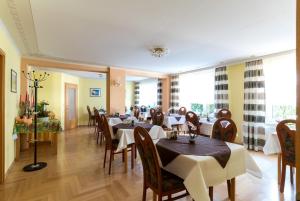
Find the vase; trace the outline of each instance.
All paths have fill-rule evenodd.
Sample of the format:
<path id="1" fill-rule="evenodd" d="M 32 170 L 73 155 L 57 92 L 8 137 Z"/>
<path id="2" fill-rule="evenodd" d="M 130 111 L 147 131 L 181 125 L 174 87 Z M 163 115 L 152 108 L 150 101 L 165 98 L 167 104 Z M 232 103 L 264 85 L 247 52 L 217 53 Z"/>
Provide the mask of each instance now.
<path id="1" fill-rule="evenodd" d="M 189 143 L 191 144 L 195 144 L 195 138 L 189 138 Z"/>

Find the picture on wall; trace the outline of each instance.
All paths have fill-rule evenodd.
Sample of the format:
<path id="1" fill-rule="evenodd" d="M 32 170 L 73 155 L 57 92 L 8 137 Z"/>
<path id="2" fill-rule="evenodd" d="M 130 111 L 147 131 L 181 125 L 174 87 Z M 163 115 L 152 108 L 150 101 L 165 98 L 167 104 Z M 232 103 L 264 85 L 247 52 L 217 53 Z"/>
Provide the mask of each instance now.
<path id="1" fill-rule="evenodd" d="M 100 97 L 101 95 L 101 88 L 90 88 L 90 97 Z"/>
<path id="2" fill-rule="evenodd" d="M 11 92 L 16 93 L 17 93 L 17 72 L 12 69 L 11 70 Z"/>

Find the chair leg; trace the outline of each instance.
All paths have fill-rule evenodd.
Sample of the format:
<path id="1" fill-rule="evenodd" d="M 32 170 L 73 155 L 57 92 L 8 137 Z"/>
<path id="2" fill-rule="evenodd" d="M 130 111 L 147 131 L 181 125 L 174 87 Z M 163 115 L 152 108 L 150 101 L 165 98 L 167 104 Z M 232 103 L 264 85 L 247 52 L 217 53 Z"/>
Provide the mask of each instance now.
<path id="1" fill-rule="evenodd" d="M 231 185 L 230 180 L 227 180 L 227 184 L 228 196 L 230 199 L 230 191 L 231 193 L 230 188 L 230 183 Z"/>
<path id="2" fill-rule="evenodd" d="M 105 152 L 104 159 L 103 168 L 105 168 L 106 161 L 107 151 L 107 146 L 105 146 Z"/>
<path id="3" fill-rule="evenodd" d="M 145 185 L 145 183 L 144 181 L 143 188 L 143 196 L 142 201 L 146 201 L 146 193 L 147 189 Z"/>
<path id="4" fill-rule="evenodd" d="M 100 132 L 100 145 L 102 145 L 103 138 L 104 136 L 103 137 L 103 132 Z"/>
<path id="5" fill-rule="evenodd" d="M 110 155 L 109 168 L 109 176 L 111 173 L 111 168 L 112 160 L 114 153 L 113 155 L 113 150 L 111 147 Z"/>
<path id="6" fill-rule="evenodd" d="M 158 201 L 162 201 L 162 195 L 160 193 L 158 196 Z"/>
<path id="7" fill-rule="evenodd" d="M 131 148 L 131 169 L 134 169 L 134 165 L 135 155 L 135 145 L 133 144 Z"/>
<path id="8" fill-rule="evenodd" d="M 126 161 L 123 159 L 125 158 L 124 155 L 124 148 L 122 151 L 122 162 Z"/>
<path id="9" fill-rule="evenodd" d="M 168 201 L 172 200 L 171 194 L 169 194 L 168 197 Z"/>
<path id="10" fill-rule="evenodd" d="M 213 187 L 209 187 L 209 196 L 211 201 L 213 201 Z"/>
<path id="11" fill-rule="evenodd" d="M 99 141 L 100 133 L 98 132 L 97 133 L 97 137 L 96 142 L 98 145 Z"/>
<path id="12" fill-rule="evenodd" d="M 285 182 L 286 170 L 286 164 L 283 164 L 282 167 L 281 181 L 280 184 L 280 192 L 283 193 L 284 191 Z"/>
<path id="13" fill-rule="evenodd" d="M 294 184 L 293 179 L 293 168 L 294 167 L 290 166 L 290 181 L 292 185 Z"/>

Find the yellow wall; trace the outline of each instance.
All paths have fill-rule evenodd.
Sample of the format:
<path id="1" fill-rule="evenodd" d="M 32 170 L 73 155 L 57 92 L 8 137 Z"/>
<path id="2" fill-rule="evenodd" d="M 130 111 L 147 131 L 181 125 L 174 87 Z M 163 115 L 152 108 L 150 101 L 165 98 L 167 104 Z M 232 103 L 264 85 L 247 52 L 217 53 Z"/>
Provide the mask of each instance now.
<path id="1" fill-rule="evenodd" d="M 100 80 L 92 79 L 80 78 L 79 83 L 79 106 L 78 111 L 79 121 L 79 125 L 87 125 L 88 121 L 87 105 L 89 105 L 91 109 L 92 108 L 95 107 L 99 109 L 101 108 L 106 109 L 106 80 Z M 101 96 L 99 97 L 90 97 L 90 88 L 101 88 Z"/>
<path id="2" fill-rule="evenodd" d="M 14 42 L 0 18 L 0 48 L 5 54 L 5 172 L 6 172 L 14 160 L 15 154 L 15 146 L 12 137 L 14 122 L 15 118 L 18 114 L 18 108 L 20 89 L 20 53 Z M 17 72 L 18 78 L 17 85 L 18 83 L 17 89 L 17 93 L 12 93 L 10 90 L 10 85 L 11 69 Z"/>
<path id="3" fill-rule="evenodd" d="M 127 108 L 128 111 L 132 105 L 133 107 L 134 103 L 134 87 L 135 85 L 133 81 L 127 81 L 126 84 L 125 93 L 126 95 L 125 104 Z"/>
<path id="4" fill-rule="evenodd" d="M 232 118 L 236 124 L 237 125 L 237 129 L 238 135 L 236 141 L 236 142 L 241 143 L 242 143 L 242 131 L 243 115 L 243 111 L 244 91 L 244 72 L 245 64 L 241 63 L 243 64 L 239 64 L 233 65 L 228 66 L 228 70 L 229 96 L 229 108 L 232 113 Z"/>
<path id="5" fill-rule="evenodd" d="M 40 89 L 38 89 L 38 101 L 46 100 L 49 104 L 50 105 L 46 108 L 50 111 L 54 112 L 55 116 L 55 118 L 60 119 L 61 119 L 61 108 L 62 110 L 61 101 L 61 83 L 62 77 L 61 73 L 58 73 L 48 72 L 50 75 L 48 79 L 44 82 L 40 83 L 42 84 L 40 85 L 44 87 Z M 43 72 L 42 70 L 41 73 Z"/>
<path id="6" fill-rule="evenodd" d="M 106 80 L 99 80 L 93 79 L 81 78 L 63 73 L 53 72 L 47 72 L 51 75 L 46 81 L 42 83 L 43 89 L 39 89 L 39 95 L 38 100 L 40 101 L 44 100 L 49 103 L 48 110 L 55 112 L 55 117 L 61 121 L 62 128 L 64 128 L 65 96 L 65 83 L 76 84 L 78 89 L 78 121 L 78 125 L 87 125 L 88 121 L 88 114 L 86 108 L 87 104 L 92 108 L 94 107 L 106 109 Z M 89 92 L 91 88 L 101 88 L 102 92 L 101 97 L 90 97 Z M 39 73 L 43 73 L 45 71 L 38 71 Z"/>

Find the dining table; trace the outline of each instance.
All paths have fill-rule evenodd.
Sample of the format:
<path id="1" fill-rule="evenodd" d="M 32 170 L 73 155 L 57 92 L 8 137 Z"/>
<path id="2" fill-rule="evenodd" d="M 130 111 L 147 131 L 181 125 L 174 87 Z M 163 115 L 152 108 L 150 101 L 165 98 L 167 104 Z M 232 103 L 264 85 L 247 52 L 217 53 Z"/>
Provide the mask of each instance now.
<path id="1" fill-rule="evenodd" d="M 162 168 L 176 175 L 184 180 L 184 184 L 191 196 L 196 201 L 209 201 L 210 199 L 206 188 L 211 187 L 230 180 L 231 186 L 230 196 L 232 201 L 235 199 L 235 178 L 240 175 L 244 174 L 247 172 L 259 178 L 262 178 L 262 172 L 254 160 L 248 152 L 242 145 L 220 141 L 220 140 L 210 138 L 202 136 L 197 136 L 195 143 L 189 143 L 189 136 L 178 136 L 177 140 L 167 139 L 159 139 L 156 144 L 156 148 L 160 159 L 160 163 Z"/>
<path id="2" fill-rule="evenodd" d="M 169 128 L 172 129 L 172 126 L 177 126 L 184 125 L 186 121 L 185 115 L 174 114 L 171 114 L 164 116 L 164 120 L 163 124 Z"/>
<path id="3" fill-rule="evenodd" d="M 116 152 L 117 151 L 125 150 L 124 151 L 124 169 L 126 173 L 127 171 L 127 164 L 128 164 L 127 156 L 128 148 L 127 150 L 128 145 L 134 144 L 135 143 L 134 136 L 134 129 L 138 126 L 145 128 L 149 133 L 149 134 L 154 142 L 161 138 L 165 138 L 166 134 L 162 127 L 150 124 L 143 122 L 138 122 L 133 124 L 129 123 L 121 123 L 113 125 L 109 125 L 111 135 L 113 139 L 118 139 L 119 141 Z"/>

